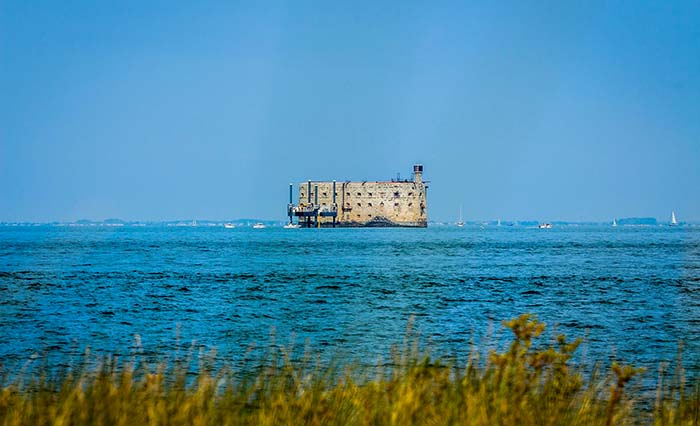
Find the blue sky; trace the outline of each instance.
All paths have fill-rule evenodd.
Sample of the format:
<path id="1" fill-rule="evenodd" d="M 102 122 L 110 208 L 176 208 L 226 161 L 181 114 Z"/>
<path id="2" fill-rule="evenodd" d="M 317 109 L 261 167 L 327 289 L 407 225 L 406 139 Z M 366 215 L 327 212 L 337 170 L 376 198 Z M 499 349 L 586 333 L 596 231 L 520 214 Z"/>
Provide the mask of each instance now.
<path id="1" fill-rule="evenodd" d="M 462 203 L 465 219 L 610 220 L 614 217 L 653 216 L 666 220 L 673 209 L 681 220 L 700 220 L 700 1 L 525 2 L 169 2 L 5 1 L 0 5 L 0 221 L 37 221 L 118 218 L 137 220 L 258 218 L 284 219 L 288 183 L 316 179 L 384 180 L 400 172 L 407 177 L 414 162 L 424 163 L 426 179 L 430 180 L 429 213 L 432 220 L 454 220 Z"/>

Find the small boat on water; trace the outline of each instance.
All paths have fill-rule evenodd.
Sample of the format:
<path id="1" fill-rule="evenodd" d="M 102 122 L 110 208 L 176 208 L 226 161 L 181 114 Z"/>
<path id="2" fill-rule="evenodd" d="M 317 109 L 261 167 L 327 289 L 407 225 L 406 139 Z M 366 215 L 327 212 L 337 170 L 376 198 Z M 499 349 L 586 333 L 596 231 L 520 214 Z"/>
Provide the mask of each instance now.
<path id="1" fill-rule="evenodd" d="M 253 228 L 256 229 L 263 229 L 267 227 L 262 223 L 257 223 L 253 225 Z"/>
<path id="2" fill-rule="evenodd" d="M 224 226 L 226 229 L 231 229 L 235 228 L 235 225 L 231 223 L 225 223 Z"/>
<path id="3" fill-rule="evenodd" d="M 613 228 L 614 227 L 617 227 L 618 225 L 617 221 L 616 220 L 615 218 L 612 223 Z"/>
<path id="4" fill-rule="evenodd" d="M 292 223 L 291 222 L 285 225 L 284 226 L 285 229 L 296 229 L 301 228 L 301 225 Z"/>
<path id="5" fill-rule="evenodd" d="M 456 224 L 456 226 L 461 227 L 465 226 L 464 225 L 463 219 L 462 216 L 462 205 L 460 205 L 460 211 L 459 220 Z"/>
<path id="6" fill-rule="evenodd" d="M 538 228 L 541 229 L 550 229 L 552 228 L 552 224 L 550 223 L 545 223 L 538 225 Z"/>
<path id="7" fill-rule="evenodd" d="M 672 211 L 670 226 L 674 226 L 678 225 L 677 218 L 676 220 L 675 212 Z"/>

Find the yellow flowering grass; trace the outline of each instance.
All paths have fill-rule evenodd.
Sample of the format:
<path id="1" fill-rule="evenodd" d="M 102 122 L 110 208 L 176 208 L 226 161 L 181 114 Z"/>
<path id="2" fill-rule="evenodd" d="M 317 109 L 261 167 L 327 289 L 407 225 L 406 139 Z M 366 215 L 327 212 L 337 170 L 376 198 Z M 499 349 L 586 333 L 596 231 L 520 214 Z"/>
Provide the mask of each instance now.
<path id="1" fill-rule="evenodd" d="M 240 369 L 218 363 L 214 357 L 200 356 L 197 369 L 189 368 L 192 358 L 163 361 L 154 367 L 142 362 L 120 362 L 112 357 L 60 372 L 46 368 L 32 368 L 6 377 L 0 387 L 0 424 L 7 425 L 449 425 L 623 425 L 628 424 L 699 425 L 700 394 L 697 383 L 688 385 L 681 370 L 670 383 L 662 383 L 660 373 L 657 392 L 647 396 L 639 385 L 640 369 L 613 363 L 606 373 L 596 372 L 584 375 L 580 366 L 573 365 L 572 356 L 581 342 L 559 337 L 549 344 L 539 342 L 546 326 L 527 314 L 504 323 L 513 333 L 509 346 L 503 351 L 492 351 L 483 357 L 475 349 L 463 365 L 431 358 L 409 334 L 402 347 L 392 352 L 390 363 L 369 368 L 356 363 L 344 366 L 340 363 L 324 364 L 308 352 L 297 360 L 291 359 L 291 351 L 272 347 L 264 358 L 253 365 Z"/>

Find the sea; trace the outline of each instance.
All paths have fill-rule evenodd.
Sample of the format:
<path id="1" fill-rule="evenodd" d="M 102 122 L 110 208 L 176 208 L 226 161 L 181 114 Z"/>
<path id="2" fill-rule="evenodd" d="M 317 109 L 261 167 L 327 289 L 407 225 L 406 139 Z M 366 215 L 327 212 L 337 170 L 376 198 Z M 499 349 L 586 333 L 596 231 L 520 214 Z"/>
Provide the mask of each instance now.
<path id="1" fill-rule="evenodd" d="M 434 355 L 463 360 L 475 347 L 483 351 L 502 349 L 510 337 L 502 322 L 528 312 L 547 325 L 541 344 L 550 344 L 557 334 L 584 339 L 576 357 L 588 363 L 618 360 L 656 371 L 661 364 L 677 362 L 680 346 L 686 373 L 700 374 L 700 227 L 556 225 L 550 230 L 517 226 L 433 226 L 426 229 L 302 229 L 189 226 L 62 227 L 58 226 L 0 227 L 0 363 L 6 370 L 18 367 L 39 356 L 48 356 L 52 363 L 67 365 L 88 348 L 94 353 L 127 356 L 135 352 L 165 357 L 185 346 L 216 351 L 216 358 L 237 360 L 266 345 L 307 346 L 329 358 L 374 363 L 389 359 L 392 345 L 401 345 L 408 332 Z"/>

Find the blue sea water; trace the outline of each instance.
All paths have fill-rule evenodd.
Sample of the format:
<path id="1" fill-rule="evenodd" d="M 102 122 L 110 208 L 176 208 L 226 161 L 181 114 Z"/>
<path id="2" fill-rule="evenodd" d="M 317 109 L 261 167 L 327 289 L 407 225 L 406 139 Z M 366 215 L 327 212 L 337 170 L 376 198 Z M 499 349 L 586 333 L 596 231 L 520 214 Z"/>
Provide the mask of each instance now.
<path id="1" fill-rule="evenodd" d="M 409 318 L 415 317 L 415 326 L 437 354 L 467 354 L 470 339 L 484 342 L 490 326 L 498 337 L 501 321 L 527 312 L 536 314 L 549 328 L 572 337 L 585 337 L 585 357 L 590 360 L 620 359 L 654 369 L 663 361 L 676 359 L 679 341 L 683 341 L 686 370 L 700 374 L 700 228 L 565 226 L 542 230 L 519 227 L 433 227 L 426 229 L 264 229 L 209 227 L 40 227 L 0 227 L 0 364 L 10 366 L 24 363 L 33 353 L 49 351 L 57 362 L 66 362 L 89 346 L 95 351 L 123 354 L 132 352 L 136 333 L 148 353 L 166 354 L 178 346 L 178 339 L 216 348 L 221 358 L 242 356 L 250 344 L 267 345 L 273 326 L 279 343 L 308 340 L 315 348 L 334 355 L 348 355 L 371 362 L 388 355 L 390 345 L 402 341 Z"/>

